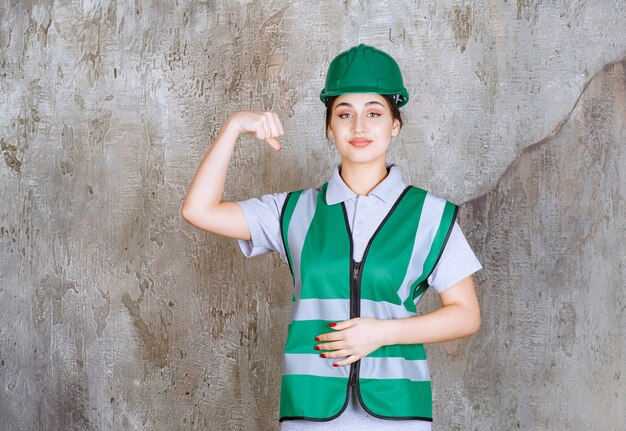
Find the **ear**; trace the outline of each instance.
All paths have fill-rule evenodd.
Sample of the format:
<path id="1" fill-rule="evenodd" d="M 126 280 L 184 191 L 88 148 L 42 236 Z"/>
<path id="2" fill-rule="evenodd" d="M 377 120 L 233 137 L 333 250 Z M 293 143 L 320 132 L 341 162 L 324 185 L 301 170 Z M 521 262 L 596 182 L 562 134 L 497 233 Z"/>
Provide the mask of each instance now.
<path id="1" fill-rule="evenodd" d="M 394 137 L 398 135 L 400 130 L 400 122 L 396 119 L 393 120 L 392 133 L 392 137 Z"/>
<path id="2" fill-rule="evenodd" d="M 334 139 L 334 135 L 330 127 L 328 127 L 327 130 L 328 137 L 331 139 Z"/>

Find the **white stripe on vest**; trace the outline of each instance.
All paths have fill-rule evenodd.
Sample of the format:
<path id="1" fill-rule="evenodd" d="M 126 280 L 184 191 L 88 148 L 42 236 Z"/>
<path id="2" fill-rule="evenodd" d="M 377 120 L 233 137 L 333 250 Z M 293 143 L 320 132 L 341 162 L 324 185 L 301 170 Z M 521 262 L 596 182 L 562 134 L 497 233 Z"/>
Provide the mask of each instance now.
<path id="1" fill-rule="evenodd" d="M 443 214 L 446 201 L 433 195 L 429 191 L 426 195 L 423 206 L 426 211 L 422 211 L 421 217 L 418 225 L 411 256 L 404 280 L 399 289 L 398 294 L 403 304 L 412 294 L 411 287 L 411 283 L 418 279 L 423 273 L 424 265 L 430 249 L 423 247 L 418 247 L 417 244 L 431 244 L 437 232 Z M 418 299 L 417 300 L 421 299 L 421 295 Z"/>
<path id="2" fill-rule="evenodd" d="M 398 357 L 366 357 L 361 358 L 360 373 L 360 379 L 405 379 L 413 381 L 428 381 L 430 376 L 426 360 L 410 360 Z M 328 377 L 347 378 L 349 373 L 349 367 L 334 367 L 333 364 L 339 359 L 335 358 L 323 358 L 316 353 L 310 354 L 285 354 L 284 360 L 283 375 L 296 375 L 301 374 Z"/>
<path id="3" fill-rule="evenodd" d="M 288 242 L 290 246 L 293 275 L 295 283 L 294 286 L 294 294 L 296 301 L 299 299 L 302 286 L 302 282 L 300 274 L 301 262 L 301 251 L 303 247 L 305 238 L 316 211 L 317 199 L 318 191 L 314 189 L 306 189 L 300 196 L 293 213 L 288 229 Z"/>

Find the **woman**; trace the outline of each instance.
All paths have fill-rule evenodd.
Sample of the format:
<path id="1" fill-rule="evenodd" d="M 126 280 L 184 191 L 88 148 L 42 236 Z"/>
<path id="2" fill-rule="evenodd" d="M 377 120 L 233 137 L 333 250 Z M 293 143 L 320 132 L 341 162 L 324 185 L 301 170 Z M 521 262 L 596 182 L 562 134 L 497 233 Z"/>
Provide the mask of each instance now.
<path id="1" fill-rule="evenodd" d="M 320 98 L 326 105 L 326 130 L 341 155 L 341 163 L 333 169 L 329 181 L 319 187 L 284 193 L 270 194 L 240 202 L 222 201 L 227 169 L 239 134 L 254 134 L 280 152 L 281 147 L 277 140 L 285 131 L 276 113 L 244 111 L 230 115 L 199 167 L 183 204 L 182 215 L 189 223 L 208 231 L 237 239 L 244 254 L 249 257 L 276 250 L 288 264 L 294 279 L 293 312 L 285 347 L 280 409 L 281 430 L 429 430 L 432 421 L 431 390 L 423 344 L 460 338 L 478 331 L 481 317 L 471 275 L 481 267 L 456 222 L 457 206 L 421 189 L 404 183 L 398 166 L 385 163 L 392 137 L 398 136 L 402 123 L 399 109 L 409 101 L 397 63 L 384 52 L 362 44 L 339 54 L 331 63 Z M 430 314 L 418 315 L 416 306 L 429 285 L 437 291 L 443 306 Z"/>

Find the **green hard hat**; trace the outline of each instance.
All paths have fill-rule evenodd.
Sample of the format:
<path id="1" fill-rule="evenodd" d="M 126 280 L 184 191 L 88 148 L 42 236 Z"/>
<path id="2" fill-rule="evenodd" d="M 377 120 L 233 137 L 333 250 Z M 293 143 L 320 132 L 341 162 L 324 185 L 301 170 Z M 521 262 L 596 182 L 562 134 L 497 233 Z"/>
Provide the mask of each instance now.
<path id="1" fill-rule="evenodd" d="M 320 94 L 321 101 L 325 103 L 328 97 L 351 93 L 371 93 L 392 95 L 397 107 L 402 107 L 409 101 L 408 91 L 404 86 L 400 68 L 394 59 L 386 53 L 373 47 L 361 44 L 341 53 L 332 60 L 328 70 L 325 87 Z"/>

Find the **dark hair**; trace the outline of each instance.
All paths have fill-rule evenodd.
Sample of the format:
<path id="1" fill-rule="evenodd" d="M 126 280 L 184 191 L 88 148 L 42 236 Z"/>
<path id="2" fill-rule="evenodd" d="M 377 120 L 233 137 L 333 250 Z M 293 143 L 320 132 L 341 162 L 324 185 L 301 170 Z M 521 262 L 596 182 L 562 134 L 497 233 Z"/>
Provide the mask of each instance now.
<path id="1" fill-rule="evenodd" d="M 401 128 L 403 124 L 400 111 L 396 104 L 394 100 L 393 95 L 381 94 L 381 95 L 387 102 L 390 108 L 393 120 L 398 120 Z M 326 110 L 325 120 L 326 126 L 325 130 L 326 132 L 326 136 L 328 139 L 328 127 L 329 127 L 332 115 L 332 107 L 335 100 L 338 96 L 333 96 L 327 98 L 325 102 Z"/>

